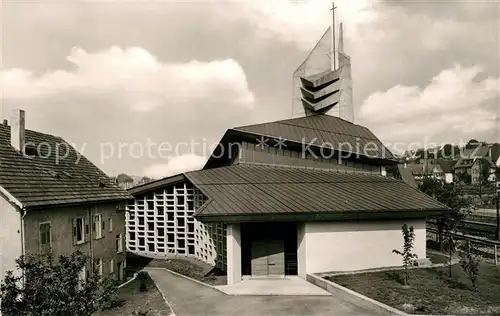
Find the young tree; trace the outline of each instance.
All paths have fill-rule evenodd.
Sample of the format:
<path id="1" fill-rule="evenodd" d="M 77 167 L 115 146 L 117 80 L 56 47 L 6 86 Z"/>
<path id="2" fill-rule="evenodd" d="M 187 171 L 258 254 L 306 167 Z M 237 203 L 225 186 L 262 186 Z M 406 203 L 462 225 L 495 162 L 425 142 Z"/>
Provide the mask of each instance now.
<path id="1" fill-rule="evenodd" d="M 15 275 L 12 271 L 7 272 L 5 279 L 0 286 L 1 309 L 2 315 L 17 316 L 88 316 L 100 309 L 111 299 L 116 291 L 115 281 L 103 279 L 97 274 L 92 274 L 85 280 L 81 280 L 79 276 L 89 259 L 79 251 L 69 256 L 62 256 L 56 261 L 49 255 L 33 255 L 19 258 L 16 262 L 18 267 L 23 273 L 24 277 Z"/>
<path id="2" fill-rule="evenodd" d="M 402 251 L 397 250 L 393 248 L 392 252 L 402 256 L 402 260 L 404 268 L 405 275 L 404 280 L 404 285 L 409 285 L 410 273 L 408 267 L 416 264 L 417 255 L 413 253 L 415 235 L 413 226 L 408 227 L 405 223 L 402 227 L 403 239 L 404 242 Z"/>
<path id="3" fill-rule="evenodd" d="M 438 231 L 438 241 L 440 245 L 440 249 L 443 250 L 443 244 L 446 244 L 448 248 L 449 262 L 449 276 L 451 277 L 452 273 L 451 264 L 453 255 L 456 249 L 455 233 L 463 226 L 463 222 L 468 215 L 472 212 L 474 208 L 472 198 L 464 198 L 464 194 L 460 190 L 458 186 L 451 186 L 429 179 L 428 181 L 423 183 L 420 190 L 436 199 L 450 208 L 450 211 L 436 218 L 436 222 Z"/>
<path id="4" fill-rule="evenodd" d="M 460 251 L 459 253 L 460 259 L 460 264 L 463 270 L 467 275 L 471 283 L 473 290 L 476 291 L 477 289 L 477 280 L 479 273 L 479 266 L 481 258 L 478 253 L 476 246 L 471 243 L 467 241 L 468 242 L 462 242 L 459 247 Z"/>
<path id="5" fill-rule="evenodd" d="M 443 215 L 437 218 L 438 231 L 440 238 L 440 246 L 443 250 L 443 242 L 447 245 L 448 249 L 449 263 L 448 273 L 451 278 L 452 274 L 452 257 L 456 250 L 456 245 L 455 234 L 459 231 L 468 215 L 472 212 L 474 207 L 471 198 L 464 198 L 460 191 L 455 188 L 457 187 L 443 187 L 438 190 L 439 194 L 437 197 L 438 201 L 444 204 L 450 208 L 450 211 Z"/>

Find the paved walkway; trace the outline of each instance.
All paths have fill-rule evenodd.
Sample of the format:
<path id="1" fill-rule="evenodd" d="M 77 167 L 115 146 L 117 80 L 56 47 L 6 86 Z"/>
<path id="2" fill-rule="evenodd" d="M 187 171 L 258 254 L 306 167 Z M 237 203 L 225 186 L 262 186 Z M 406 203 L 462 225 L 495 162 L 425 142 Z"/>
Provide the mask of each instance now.
<path id="1" fill-rule="evenodd" d="M 330 296 L 233 296 L 227 295 L 217 290 L 197 283 L 171 273 L 165 270 L 146 269 L 158 287 L 160 291 L 169 302 L 176 316 L 199 316 L 203 315 L 216 316 L 236 316 L 291 315 L 319 315 L 332 315 L 336 316 L 351 315 L 391 315 L 387 312 L 379 309 L 369 303 L 350 295 L 344 297 Z"/>
<path id="2" fill-rule="evenodd" d="M 232 285 L 215 286 L 216 288 L 229 295 L 309 295 L 330 295 L 332 294 L 319 287 L 297 276 L 285 276 L 287 277 L 264 278 L 253 278 L 243 279 L 242 281 Z"/>

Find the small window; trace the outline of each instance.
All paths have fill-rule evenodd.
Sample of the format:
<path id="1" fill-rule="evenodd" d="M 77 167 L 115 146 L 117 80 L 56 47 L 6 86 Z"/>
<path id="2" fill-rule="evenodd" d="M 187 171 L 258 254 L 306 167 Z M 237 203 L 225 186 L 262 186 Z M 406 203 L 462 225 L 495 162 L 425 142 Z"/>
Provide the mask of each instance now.
<path id="1" fill-rule="evenodd" d="M 49 223 L 41 223 L 40 226 L 40 249 L 42 253 L 52 252 L 51 251 L 52 242 L 51 237 L 51 224 Z"/>
<path id="2" fill-rule="evenodd" d="M 118 234 L 117 236 L 116 234 L 116 248 L 118 253 L 124 252 L 123 251 L 123 238 L 122 234 Z"/>
<path id="3" fill-rule="evenodd" d="M 113 223 L 112 218 L 109 218 L 108 222 L 109 232 L 112 232 L 113 228 Z"/>
<path id="4" fill-rule="evenodd" d="M 110 274 L 114 273 L 114 265 L 115 267 L 114 259 L 111 259 L 110 262 L 109 272 Z"/>
<path id="5" fill-rule="evenodd" d="M 99 214 L 95 215 L 94 214 L 93 226 L 93 230 L 95 237 L 95 239 L 98 239 L 102 237 L 102 229 L 103 227 L 102 216 Z"/>
<path id="6" fill-rule="evenodd" d="M 96 274 L 102 277 L 103 273 L 103 262 L 102 258 L 99 258 L 94 260 L 94 274 Z"/>
<path id="7" fill-rule="evenodd" d="M 75 243 L 78 244 L 84 243 L 85 241 L 85 222 L 84 218 L 77 218 L 74 220 L 73 231 L 73 235 L 75 239 Z"/>

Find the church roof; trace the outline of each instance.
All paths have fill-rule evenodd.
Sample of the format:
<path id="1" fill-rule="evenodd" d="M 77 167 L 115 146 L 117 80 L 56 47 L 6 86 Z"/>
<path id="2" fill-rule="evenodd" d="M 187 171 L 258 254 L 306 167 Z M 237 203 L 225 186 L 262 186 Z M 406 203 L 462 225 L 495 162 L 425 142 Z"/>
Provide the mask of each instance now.
<path id="1" fill-rule="evenodd" d="M 194 215 L 204 221 L 217 221 L 222 217 L 231 217 L 235 220 L 251 217 L 255 220 L 278 220 L 282 215 L 284 220 L 296 216 L 317 216 L 317 220 L 329 215 L 331 219 L 363 219 L 382 214 L 391 218 L 397 218 L 412 212 L 422 216 L 448 211 L 447 207 L 427 195 L 397 179 L 360 173 L 347 173 L 325 170 L 244 164 L 190 172 L 184 175 L 210 199 Z"/>
<path id="2" fill-rule="evenodd" d="M 232 130 L 242 132 L 251 133 L 257 135 L 276 139 L 280 138 L 289 141 L 306 144 L 312 144 L 319 147 L 330 148 L 374 158 L 393 160 L 394 156 L 371 131 L 367 128 L 330 115 L 320 114 L 316 115 L 246 126 L 233 128 Z"/>

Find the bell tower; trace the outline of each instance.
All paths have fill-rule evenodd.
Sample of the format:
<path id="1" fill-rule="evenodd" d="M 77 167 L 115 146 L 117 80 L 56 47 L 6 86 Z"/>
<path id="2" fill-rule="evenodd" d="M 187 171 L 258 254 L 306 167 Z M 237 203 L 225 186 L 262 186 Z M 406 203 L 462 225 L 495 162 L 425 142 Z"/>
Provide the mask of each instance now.
<path id="1" fill-rule="evenodd" d="M 298 67 L 293 76 L 293 95 L 292 114 L 294 118 L 319 114 L 325 114 L 339 117 L 350 122 L 354 122 L 354 117 L 352 88 L 351 65 L 350 56 L 344 52 L 344 34 L 343 23 L 340 23 L 338 33 L 338 45 L 336 49 L 336 42 L 337 38 L 336 33 L 335 11 L 336 7 L 332 3 L 332 24 L 326 31 L 302 64 Z"/>

